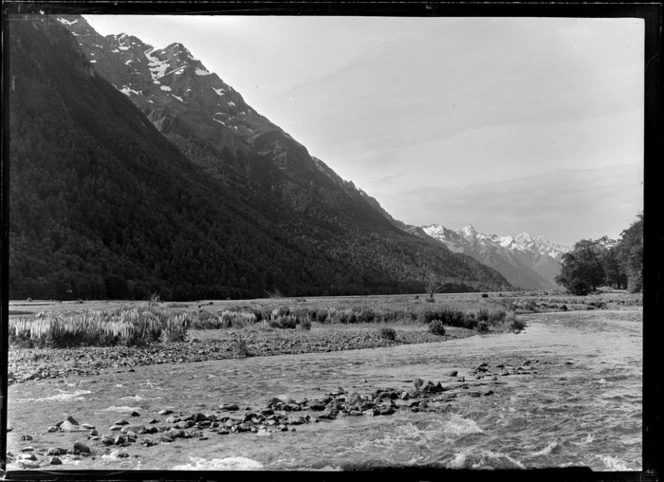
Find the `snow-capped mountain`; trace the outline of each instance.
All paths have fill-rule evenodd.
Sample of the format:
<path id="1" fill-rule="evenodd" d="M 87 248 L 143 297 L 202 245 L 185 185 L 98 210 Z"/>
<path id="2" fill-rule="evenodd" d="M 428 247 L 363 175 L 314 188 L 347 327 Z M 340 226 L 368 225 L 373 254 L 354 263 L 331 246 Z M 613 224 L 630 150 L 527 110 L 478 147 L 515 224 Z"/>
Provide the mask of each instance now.
<path id="1" fill-rule="evenodd" d="M 532 236 L 526 232 L 513 236 L 501 236 L 494 234 L 486 234 L 479 232 L 471 225 L 465 226 L 458 230 L 452 230 L 440 225 L 430 225 L 422 227 L 425 233 L 443 243 L 454 252 L 466 254 L 495 269 L 513 284 L 526 289 L 549 289 L 557 286 L 554 279 L 559 274 L 561 266 L 560 262 L 563 254 L 568 252 L 570 248 L 554 243 L 541 236 Z"/>

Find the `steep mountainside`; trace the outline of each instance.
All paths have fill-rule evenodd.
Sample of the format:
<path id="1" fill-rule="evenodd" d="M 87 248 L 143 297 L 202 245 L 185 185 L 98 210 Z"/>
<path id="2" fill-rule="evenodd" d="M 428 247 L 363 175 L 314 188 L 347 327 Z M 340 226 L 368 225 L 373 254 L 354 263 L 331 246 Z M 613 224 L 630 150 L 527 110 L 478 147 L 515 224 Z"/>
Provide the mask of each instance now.
<path id="1" fill-rule="evenodd" d="M 514 237 L 508 236 L 487 235 L 476 231 L 471 225 L 465 226 L 457 231 L 451 230 L 439 225 L 431 225 L 422 228 L 427 234 L 443 243 L 454 252 L 467 254 L 500 272 L 511 284 L 527 289 L 548 289 L 557 287 L 554 279 L 560 272 L 561 266 L 560 259 L 569 249 L 549 241 L 541 236 L 533 237 L 526 233 L 522 233 Z"/>
<path id="2" fill-rule="evenodd" d="M 85 33 L 67 31 L 80 17 L 54 19 L 46 15 L 11 21 L 10 44 L 10 297 L 57 298 L 142 298 L 156 291 L 164 298 L 189 299 L 262 296 L 276 289 L 287 295 L 384 293 L 422 291 L 424 279 L 430 271 L 455 279 L 472 289 L 506 289 L 508 283 L 496 272 L 471 259 L 431 245 L 394 227 L 347 183 L 331 176 L 298 144 L 243 103 L 240 96 L 191 58 L 192 66 L 181 69 L 182 85 L 152 76 L 170 56 L 191 56 L 183 49 L 137 50 L 135 60 L 119 58 L 111 72 L 145 61 L 140 78 L 150 75 L 148 84 L 123 83 L 115 88 L 103 76 L 102 53 L 83 52 L 76 41 Z M 207 123 L 208 109 L 235 115 L 230 109 L 236 106 L 252 121 L 244 132 L 238 123 L 227 129 L 214 119 L 215 132 L 198 128 Z M 117 52 L 129 53 L 137 39 L 113 36 L 109 59 Z M 219 99 L 223 87 L 235 104 L 209 106 L 204 98 L 208 89 Z M 190 87 L 191 102 L 201 104 L 201 109 L 176 110 Z M 154 91 L 141 103 L 131 103 L 137 88 Z M 120 83 L 125 72 L 115 72 Z"/>

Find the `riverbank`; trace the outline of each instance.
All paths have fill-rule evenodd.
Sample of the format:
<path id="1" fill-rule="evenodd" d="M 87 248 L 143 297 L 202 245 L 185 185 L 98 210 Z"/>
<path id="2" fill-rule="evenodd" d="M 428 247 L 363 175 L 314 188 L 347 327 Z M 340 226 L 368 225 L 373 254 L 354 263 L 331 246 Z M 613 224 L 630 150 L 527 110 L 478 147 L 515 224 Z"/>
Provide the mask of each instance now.
<path id="1" fill-rule="evenodd" d="M 110 371 L 126 371 L 138 366 L 172 363 L 186 363 L 239 358 L 311 353 L 317 353 L 422 343 L 437 343 L 472 336 L 477 332 L 465 328 L 447 327 L 445 335 L 439 336 L 428 332 L 426 326 L 388 325 L 325 325 L 314 323 L 311 330 L 305 331 L 281 329 L 233 329 L 199 330 L 189 332 L 189 342 L 160 343 L 142 347 L 115 346 L 111 347 L 85 347 L 66 349 L 42 348 L 9 348 L 9 384 L 24 382 L 30 380 L 63 378 L 74 375 L 91 376 Z M 396 335 L 393 340 L 381 335 L 381 328 L 391 327 Z"/>

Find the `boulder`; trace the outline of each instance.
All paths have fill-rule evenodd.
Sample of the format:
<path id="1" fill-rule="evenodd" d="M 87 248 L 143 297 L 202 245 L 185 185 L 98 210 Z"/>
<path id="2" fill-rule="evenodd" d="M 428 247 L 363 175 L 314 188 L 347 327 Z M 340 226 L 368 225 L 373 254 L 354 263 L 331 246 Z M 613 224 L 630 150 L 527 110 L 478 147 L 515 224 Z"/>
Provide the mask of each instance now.
<path id="1" fill-rule="evenodd" d="M 79 423 L 73 416 L 69 415 L 65 418 L 64 422 L 65 420 L 73 425 L 79 425 Z"/>
<path id="2" fill-rule="evenodd" d="M 74 444 L 73 449 L 74 454 L 90 454 L 90 448 L 86 445 L 80 441 L 76 441 Z"/>

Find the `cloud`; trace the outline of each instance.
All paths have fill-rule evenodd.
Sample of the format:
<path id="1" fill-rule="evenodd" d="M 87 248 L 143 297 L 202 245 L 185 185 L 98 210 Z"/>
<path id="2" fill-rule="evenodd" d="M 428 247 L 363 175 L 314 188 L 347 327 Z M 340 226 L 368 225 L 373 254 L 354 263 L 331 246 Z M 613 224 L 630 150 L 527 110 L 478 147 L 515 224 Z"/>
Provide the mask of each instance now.
<path id="1" fill-rule="evenodd" d="M 526 231 L 536 235 L 543 235 L 555 242 L 571 244 L 583 238 L 596 238 L 605 235 L 616 237 L 636 219 L 636 213 L 643 209 L 641 178 L 638 168 L 632 165 L 619 165 L 600 169 L 559 169 L 540 175 L 518 178 L 500 182 L 475 184 L 463 187 L 421 187 L 392 194 L 380 194 L 377 199 L 389 213 L 407 223 L 419 225 L 438 223 L 451 228 L 457 228 L 467 224 L 472 224 L 481 231 L 505 235 Z"/>

